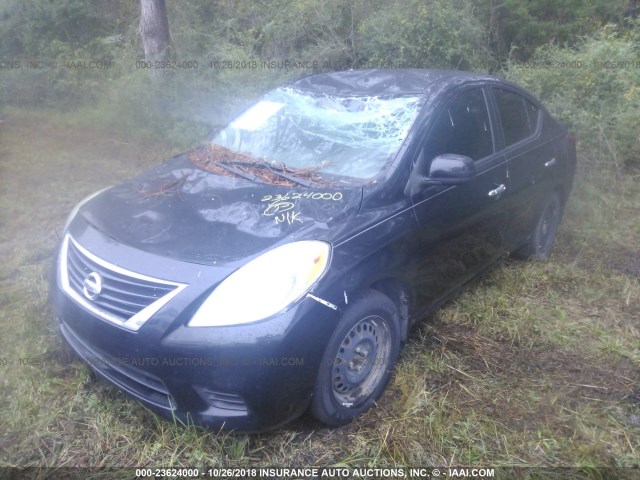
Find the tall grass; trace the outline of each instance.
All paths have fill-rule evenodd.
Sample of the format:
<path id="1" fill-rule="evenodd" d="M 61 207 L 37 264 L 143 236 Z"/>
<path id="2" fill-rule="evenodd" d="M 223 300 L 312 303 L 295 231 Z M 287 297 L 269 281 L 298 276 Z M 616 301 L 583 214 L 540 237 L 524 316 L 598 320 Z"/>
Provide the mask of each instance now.
<path id="1" fill-rule="evenodd" d="M 0 127 L 2 186 L 0 193 L 0 253 L 4 259 L 0 274 L 0 357 L 14 363 L 0 367 L 0 466 L 243 466 L 254 465 L 309 466 L 507 466 L 640 467 L 640 346 L 640 261 L 640 226 L 628 220 L 637 216 L 640 194 L 638 184 L 628 177 L 605 189 L 579 178 L 549 262 L 505 262 L 415 328 L 390 385 L 376 407 L 347 427 L 326 428 L 306 417 L 275 431 L 257 435 L 211 431 L 162 420 L 114 388 L 97 380 L 81 362 L 67 352 L 52 324 L 46 296 L 48 270 L 66 215 L 80 198 L 93 191 L 126 178 L 166 158 L 172 146 L 156 142 L 131 142 L 127 136 L 105 132 L 91 123 L 79 124 L 69 116 L 8 110 Z M 584 478 L 582 471 L 556 470 L 546 476 Z M 617 478 L 633 478 L 634 471 L 615 470 Z M 597 469 L 587 476 L 599 479 Z"/>

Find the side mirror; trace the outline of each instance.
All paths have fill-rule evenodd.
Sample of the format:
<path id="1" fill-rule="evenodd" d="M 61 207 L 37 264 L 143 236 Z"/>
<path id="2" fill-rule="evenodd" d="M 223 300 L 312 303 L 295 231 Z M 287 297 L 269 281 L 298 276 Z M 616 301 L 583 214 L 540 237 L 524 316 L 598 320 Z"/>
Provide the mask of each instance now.
<path id="1" fill-rule="evenodd" d="M 430 186 L 439 185 L 452 185 L 464 183 L 472 179 L 476 174 L 475 163 L 470 157 L 454 154 L 443 154 L 436 157 L 429 163 L 427 159 L 421 154 L 416 164 L 408 183 L 405 188 L 405 194 L 410 195 L 414 195 L 422 191 Z"/>
<path id="2" fill-rule="evenodd" d="M 437 181 L 440 183 L 450 185 L 463 183 L 472 179 L 476 174 L 475 163 L 470 157 L 454 154 L 444 154 L 436 157 L 432 160 L 429 171 L 429 179 Z"/>

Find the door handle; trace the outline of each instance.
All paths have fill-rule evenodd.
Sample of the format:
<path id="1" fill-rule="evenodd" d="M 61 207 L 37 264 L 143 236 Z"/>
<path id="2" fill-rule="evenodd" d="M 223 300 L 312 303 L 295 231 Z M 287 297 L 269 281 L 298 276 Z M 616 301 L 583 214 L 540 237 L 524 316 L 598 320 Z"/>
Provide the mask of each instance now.
<path id="1" fill-rule="evenodd" d="M 488 192 L 488 196 L 491 197 L 498 197 L 503 193 L 506 191 L 506 186 L 503 184 L 501 184 L 494 189 Z"/>
<path id="2" fill-rule="evenodd" d="M 544 163 L 544 167 L 547 168 L 554 166 L 556 163 L 556 159 L 555 157 L 551 158 L 551 159 Z"/>

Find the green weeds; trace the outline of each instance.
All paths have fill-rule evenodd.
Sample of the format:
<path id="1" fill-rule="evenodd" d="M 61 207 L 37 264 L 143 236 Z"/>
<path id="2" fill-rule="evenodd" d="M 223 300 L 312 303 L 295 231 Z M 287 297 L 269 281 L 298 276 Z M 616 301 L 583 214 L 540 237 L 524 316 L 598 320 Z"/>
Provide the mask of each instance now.
<path id="1" fill-rule="evenodd" d="M 554 252 L 548 263 L 505 261 L 415 328 L 389 387 L 377 406 L 351 425 L 334 429 L 322 427 L 306 417 L 273 432 L 255 435 L 211 431 L 162 420 L 109 385 L 96 380 L 87 368 L 66 351 L 52 324 L 46 298 L 48 267 L 68 212 L 83 196 L 128 177 L 168 157 L 171 151 L 164 145 L 137 145 L 115 133 L 101 132 L 71 116 L 8 111 L 0 128 L 0 252 L 3 262 L 0 272 L 0 355 L 5 363 L 0 368 L 0 466 L 242 466 L 247 464 L 349 466 L 437 465 L 638 466 L 640 462 L 640 283 L 640 210 L 640 190 L 637 179 L 620 180 L 606 188 L 578 179 Z"/>

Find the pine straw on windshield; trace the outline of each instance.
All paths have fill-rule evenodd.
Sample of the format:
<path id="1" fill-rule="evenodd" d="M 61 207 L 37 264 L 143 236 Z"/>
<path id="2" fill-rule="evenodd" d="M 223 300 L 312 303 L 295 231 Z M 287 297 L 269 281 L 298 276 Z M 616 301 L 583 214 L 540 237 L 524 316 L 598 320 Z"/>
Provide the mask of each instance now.
<path id="1" fill-rule="evenodd" d="M 295 186 L 299 183 L 281 176 L 274 172 L 269 166 L 265 164 L 266 160 L 257 159 L 249 154 L 234 151 L 221 145 L 207 144 L 198 147 L 187 154 L 187 158 L 198 167 L 216 174 L 230 176 L 236 176 L 234 173 L 221 165 L 225 165 L 248 175 L 252 175 L 261 181 L 272 185 L 289 186 Z M 313 182 L 326 184 L 318 173 L 318 167 L 295 169 L 288 168 L 284 164 L 280 165 L 273 164 L 273 168 L 277 168 L 282 173 Z"/>

